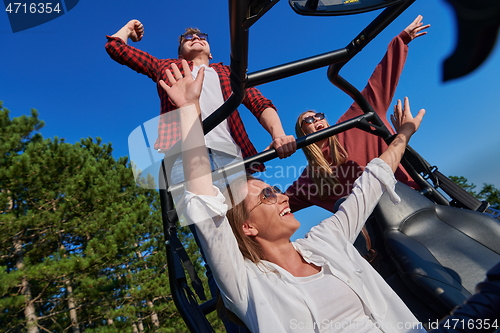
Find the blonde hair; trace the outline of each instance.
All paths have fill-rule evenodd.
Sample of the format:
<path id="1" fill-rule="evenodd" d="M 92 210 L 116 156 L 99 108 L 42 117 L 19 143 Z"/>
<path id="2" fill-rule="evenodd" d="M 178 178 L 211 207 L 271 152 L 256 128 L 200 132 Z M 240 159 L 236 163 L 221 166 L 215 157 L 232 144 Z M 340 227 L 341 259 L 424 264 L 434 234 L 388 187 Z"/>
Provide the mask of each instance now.
<path id="1" fill-rule="evenodd" d="M 258 242 L 252 237 L 245 235 L 242 227 L 244 222 L 248 219 L 249 214 L 244 202 L 244 194 L 247 192 L 242 189 L 251 180 L 259 180 L 259 179 L 248 174 L 243 181 L 239 179 L 230 184 L 224 192 L 224 195 L 227 203 L 231 203 L 232 208 L 227 211 L 226 215 L 234 235 L 237 241 L 239 249 L 245 259 L 249 260 L 258 265 L 264 258 L 262 248 Z M 227 309 L 219 293 L 217 297 L 216 307 L 218 315 L 221 319 L 226 318 L 238 325 L 246 327 L 241 319 L 231 311 Z"/>
<path id="2" fill-rule="evenodd" d="M 249 215 L 242 196 L 245 191 L 243 191 L 243 187 L 251 180 L 260 180 L 257 178 L 247 174 L 245 181 L 238 180 L 236 184 L 230 184 L 224 194 L 226 198 L 226 202 L 231 202 L 232 208 L 228 210 L 226 215 L 238 244 L 240 252 L 241 252 L 244 258 L 248 259 L 254 263 L 257 264 L 264 259 L 263 251 L 260 245 L 253 237 L 247 236 L 244 232 L 242 227 L 244 222 L 247 220 Z M 236 204 L 233 202 L 239 202 Z"/>
<path id="3" fill-rule="evenodd" d="M 334 175 L 331 168 L 333 166 L 338 166 L 344 164 L 347 159 L 347 153 L 338 140 L 336 136 L 332 136 L 328 138 L 328 144 L 330 148 L 331 165 L 323 154 L 322 149 L 316 144 L 311 144 L 303 148 L 303 151 L 307 159 L 312 174 L 312 178 L 319 190 L 321 200 L 327 199 L 327 195 L 323 190 L 323 185 L 326 184 L 334 187 L 339 184 L 338 180 Z M 295 128 L 297 138 L 302 137 L 306 135 L 302 128 L 302 118 L 307 112 L 316 112 L 311 109 L 300 114 L 297 120 Z M 325 120 L 329 126 L 328 122 Z"/>

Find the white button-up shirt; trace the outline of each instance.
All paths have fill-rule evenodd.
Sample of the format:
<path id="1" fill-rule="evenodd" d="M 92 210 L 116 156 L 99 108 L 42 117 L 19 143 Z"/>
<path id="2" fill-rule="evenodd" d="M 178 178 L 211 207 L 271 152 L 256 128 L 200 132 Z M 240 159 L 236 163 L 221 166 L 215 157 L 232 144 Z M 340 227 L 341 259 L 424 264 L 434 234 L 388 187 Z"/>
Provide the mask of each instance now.
<path id="1" fill-rule="evenodd" d="M 242 319 L 252 332 L 329 332 L 334 323 L 322 323 L 315 306 L 314 295 L 307 294 L 295 277 L 280 266 L 264 260 L 257 265 L 243 257 L 225 214 L 228 207 L 224 204 L 224 197 L 217 189 L 217 196 L 199 196 L 186 192 L 182 205 L 186 215 L 197 224 L 201 244 L 220 290 L 226 307 Z M 294 246 L 307 262 L 320 266 L 327 265 L 331 272 L 353 290 L 362 302 L 365 314 L 384 332 L 425 332 L 420 323 L 398 296 L 366 260 L 362 258 L 352 244 L 384 191 L 387 190 L 395 203 L 400 199 L 394 190 L 396 181 L 390 168 L 385 162 L 375 158 L 366 168 L 361 177 L 356 181 L 352 193 L 342 205 L 336 214 L 313 227 L 304 238 L 293 242 Z M 352 332 L 357 332 L 356 325 L 342 328 Z M 331 295 L 331 306 L 335 307 L 335 295 Z"/>

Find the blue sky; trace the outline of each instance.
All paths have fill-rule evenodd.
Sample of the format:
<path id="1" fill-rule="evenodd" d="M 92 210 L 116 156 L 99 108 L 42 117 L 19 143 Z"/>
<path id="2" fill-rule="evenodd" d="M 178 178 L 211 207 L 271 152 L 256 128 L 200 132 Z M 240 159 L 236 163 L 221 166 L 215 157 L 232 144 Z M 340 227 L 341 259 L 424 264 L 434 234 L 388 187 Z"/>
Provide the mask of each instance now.
<path id="1" fill-rule="evenodd" d="M 121 0 L 118 5 L 113 1 L 81 0 L 71 11 L 48 23 L 17 33 L 12 33 L 6 13 L 0 14 L 0 32 L 2 43 L 0 58 L 0 98 L 13 117 L 29 113 L 31 108 L 37 109 L 46 125 L 42 132 L 45 137 L 59 136 L 72 144 L 83 137 L 101 137 L 103 141 L 113 143 L 115 157 L 128 155 L 128 135 L 139 125 L 158 115 L 159 105 L 155 85 L 150 79 L 114 62 L 104 50 L 105 34 L 112 34 L 133 18 L 141 20 L 145 27 L 145 39 L 133 45 L 159 58 L 176 57 L 177 37 L 190 25 L 209 33 L 214 61 L 229 64 L 228 2 L 199 0 L 191 1 Z M 454 48 L 456 36 L 454 17 L 445 0 L 418 0 L 342 70 L 341 74 L 361 90 L 370 74 L 383 55 L 390 40 L 420 14 L 424 16 L 424 22 L 432 25 L 427 35 L 412 42 L 407 61 L 395 98 L 409 97 L 414 111 L 424 107 L 427 111 L 422 127 L 412 139 L 411 145 L 446 175 L 464 176 L 480 188 L 484 182 L 500 187 L 500 174 L 496 171 L 500 161 L 499 107 L 497 101 L 500 90 L 500 49 L 498 45 L 485 63 L 469 76 L 447 83 L 441 82 L 441 64 Z M 343 17 L 306 17 L 295 14 L 286 1 L 281 0 L 250 29 L 249 72 L 345 47 L 379 12 Z M 324 68 L 258 87 L 277 106 L 286 132 L 293 135 L 295 120 L 300 113 L 308 109 L 324 112 L 332 123 L 351 105 L 351 99 L 329 83 Z M 269 175 L 284 187 L 292 182 L 307 162 L 300 151 L 287 160 L 268 162 Z M 264 149 L 271 139 L 243 106 L 240 110 L 251 138 L 258 150 Z M 295 214 L 300 221 L 316 221 L 329 215 L 318 208 L 310 208 Z"/>

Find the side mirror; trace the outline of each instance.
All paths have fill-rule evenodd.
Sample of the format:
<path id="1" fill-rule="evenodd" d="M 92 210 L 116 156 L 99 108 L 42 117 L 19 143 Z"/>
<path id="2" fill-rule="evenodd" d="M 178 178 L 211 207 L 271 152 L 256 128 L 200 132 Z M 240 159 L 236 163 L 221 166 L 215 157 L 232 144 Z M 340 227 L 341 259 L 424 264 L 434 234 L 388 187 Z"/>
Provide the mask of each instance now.
<path id="1" fill-rule="evenodd" d="M 289 4 L 295 12 L 301 15 L 316 16 L 335 16 L 355 14 L 362 13 L 387 7 L 404 2 L 409 0 L 289 0 Z"/>

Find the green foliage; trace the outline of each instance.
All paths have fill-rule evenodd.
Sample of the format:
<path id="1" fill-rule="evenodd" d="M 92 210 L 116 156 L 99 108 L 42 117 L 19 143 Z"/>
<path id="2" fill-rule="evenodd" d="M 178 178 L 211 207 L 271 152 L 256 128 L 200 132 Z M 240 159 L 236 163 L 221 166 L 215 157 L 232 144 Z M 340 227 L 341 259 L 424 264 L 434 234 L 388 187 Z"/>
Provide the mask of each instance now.
<path id="1" fill-rule="evenodd" d="M 46 139 L 36 132 L 44 126 L 35 109 L 31 111 L 31 115 L 10 119 L 9 112 L 0 102 L 0 325 L 5 333 L 26 331 L 27 309 L 33 309 L 39 331 L 65 332 L 76 326 L 87 332 L 132 332 L 142 326 L 144 332 L 182 332 L 187 330 L 172 300 L 168 280 L 158 192 L 136 186 L 128 160 L 124 157 L 117 159 L 113 158 L 111 144 L 103 144 L 100 139 L 85 138 L 74 144 L 67 143 L 57 137 Z M 192 252 L 193 260 L 201 267 L 199 254 L 195 252 L 192 237 L 185 235 L 183 242 Z M 153 318 L 158 317 L 159 327 L 155 327 Z"/>
<path id="2" fill-rule="evenodd" d="M 490 203 L 491 207 L 496 209 L 500 209 L 500 190 L 496 188 L 491 184 L 483 184 L 483 189 L 479 192 L 479 196 L 484 200 Z"/>
<path id="3" fill-rule="evenodd" d="M 467 179 L 465 177 L 461 176 L 450 176 L 449 178 L 465 190 L 470 194 L 478 198 L 478 196 L 476 192 L 473 190 L 477 187 L 476 186 L 475 184 L 469 184 Z"/>
<path id="4" fill-rule="evenodd" d="M 491 184 L 483 184 L 483 188 L 478 192 L 475 191 L 476 185 L 472 183 L 469 184 L 467 178 L 460 176 L 461 177 L 453 176 L 448 177 L 455 182 L 455 183 L 463 188 L 468 192 L 478 199 L 483 200 L 488 202 L 492 208 L 496 209 L 500 209 L 500 190 L 496 188 Z"/>

